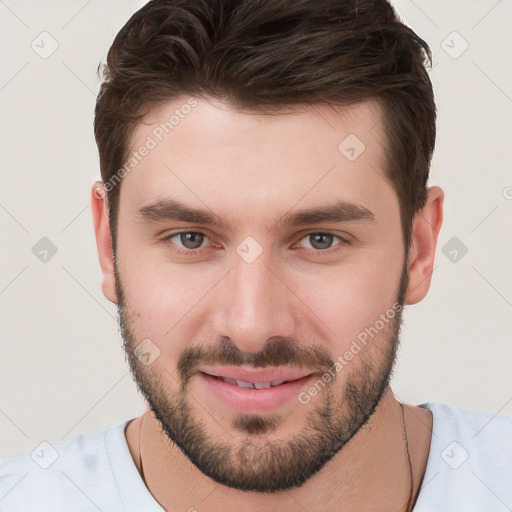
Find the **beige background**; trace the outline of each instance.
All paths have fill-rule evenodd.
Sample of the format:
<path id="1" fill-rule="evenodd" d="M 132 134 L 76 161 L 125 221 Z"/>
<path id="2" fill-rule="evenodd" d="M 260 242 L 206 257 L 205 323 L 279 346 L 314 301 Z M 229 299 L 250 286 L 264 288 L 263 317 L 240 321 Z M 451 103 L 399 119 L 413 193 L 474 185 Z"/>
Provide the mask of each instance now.
<path id="1" fill-rule="evenodd" d="M 4 0 L 0 2 L 0 33 L 2 53 L 0 84 L 1 187 L 0 192 L 1 265 L 0 290 L 0 458 L 35 448 L 42 440 L 55 444 L 137 415 L 144 409 L 123 358 L 114 307 L 103 297 L 89 205 L 90 185 L 99 178 L 98 161 L 92 128 L 95 97 L 99 82 L 95 72 L 116 33 L 143 1 L 126 0 L 52 1 Z M 438 139 L 430 183 L 446 190 L 445 214 L 431 290 L 423 303 L 407 308 L 397 371 L 393 382 L 397 397 L 413 404 L 436 400 L 467 409 L 512 413 L 512 276 L 512 196 L 511 153 L 512 71 L 510 63 L 512 3 L 508 1 L 401 0 L 394 2 L 403 18 L 431 45 L 434 58 L 433 79 L 439 112 Z M 31 251 L 43 236 L 49 238 L 59 251 L 44 264 Z M 455 264 L 442 251 L 454 236 L 469 249 Z M 46 30 L 59 45 L 54 53 L 44 59 L 31 48 L 45 37 L 45 51 L 52 49 L 50 36 L 38 36 Z"/>

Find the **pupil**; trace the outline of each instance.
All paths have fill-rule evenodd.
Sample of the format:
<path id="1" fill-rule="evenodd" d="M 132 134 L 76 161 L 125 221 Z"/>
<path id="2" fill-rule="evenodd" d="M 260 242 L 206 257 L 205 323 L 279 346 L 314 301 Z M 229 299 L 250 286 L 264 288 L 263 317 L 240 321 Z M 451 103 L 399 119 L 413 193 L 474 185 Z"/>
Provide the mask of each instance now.
<path id="1" fill-rule="evenodd" d="M 318 233 L 320 234 L 315 234 L 311 235 L 312 246 L 317 249 L 323 249 L 327 248 L 331 245 L 332 241 L 332 235 Z M 319 247 L 316 247 L 315 244 L 319 244 Z"/>
<path id="2" fill-rule="evenodd" d="M 202 243 L 203 239 L 203 235 L 201 233 L 189 232 L 180 235 L 181 243 L 188 249 L 194 249 L 200 247 Z"/>

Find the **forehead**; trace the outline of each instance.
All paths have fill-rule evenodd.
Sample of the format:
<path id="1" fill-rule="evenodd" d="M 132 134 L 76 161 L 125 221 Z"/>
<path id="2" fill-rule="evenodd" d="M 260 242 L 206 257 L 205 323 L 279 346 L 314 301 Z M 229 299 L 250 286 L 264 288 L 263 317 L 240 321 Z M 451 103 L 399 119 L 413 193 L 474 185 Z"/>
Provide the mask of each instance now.
<path id="1" fill-rule="evenodd" d="M 393 188 L 385 175 L 385 154 L 380 105 L 373 100 L 347 107 L 332 107 L 328 105 L 299 105 L 271 114 L 238 111 L 218 100 L 196 99 L 184 96 L 154 108 L 135 129 L 131 137 L 127 172 L 123 180 L 121 203 L 128 204 L 133 210 L 160 199 L 171 197 L 197 207 L 207 207 L 220 216 L 230 216 L 235 209 L 240 220 L 257 212 L 271 224 L 275 213 L 282 213 L 299 204 L 301 208 L 313 207 L 323 202 L 336 200 L 355 201 L 373 211 L 397 201 Z"/>

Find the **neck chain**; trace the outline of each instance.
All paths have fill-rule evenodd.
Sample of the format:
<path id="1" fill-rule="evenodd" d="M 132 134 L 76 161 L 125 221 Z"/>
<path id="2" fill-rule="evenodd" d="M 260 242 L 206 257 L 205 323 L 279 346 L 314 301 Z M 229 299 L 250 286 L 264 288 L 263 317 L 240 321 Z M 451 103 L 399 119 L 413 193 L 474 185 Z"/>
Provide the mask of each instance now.
<path id="1" fill-rule="evenodd" d="M 406 505 L 405 512 L 411 512 L 411 504 L 413 500 L 414 486 L 412 466 L 410 455 L 408 439 L 406 426 L 404 414 L 404 405 L 400 402 L 401 411 L 402 415 L 402 423 L 403 437 L 406 450 L 406 460 L 408 465 L 409 471 L 410 488 L 408 500 Z M 140 442 L 139 447 L 140 449 Z"/>
<path id="2" fill-rule="evenodd" d="M 407 432 L 405 421 L 404 412 L 404 405 L 400 402 L 401 411 L 402 417 L 402 422 L 403 438 L 405 446 L 406 452 L 406 459 L 408 466 L 410 478 L 410 486 L 409 495 L 406 507 L 405 512 L 411 512 L 411 503 L 413 499 L 414 485 L 413 478 L 412 465 L 410 455 Z M 139 425 L 139 459 L 140 473 L 143 481 L 146 486 L 150 492 L 149 486 L 145 478 L 142 462 L 141 451 L 141 432 L 142 422 L 144 421 L 145 415 L 144 415 Z"/>

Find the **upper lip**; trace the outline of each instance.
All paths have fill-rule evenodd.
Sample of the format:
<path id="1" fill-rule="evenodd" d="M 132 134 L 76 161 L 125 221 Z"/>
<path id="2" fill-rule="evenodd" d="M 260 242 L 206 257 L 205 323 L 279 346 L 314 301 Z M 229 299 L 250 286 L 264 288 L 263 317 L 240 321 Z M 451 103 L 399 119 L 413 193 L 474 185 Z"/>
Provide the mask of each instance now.
<path id="1" fill-rule="evenodd" d="M 227 366 L 205 366 L 199 368 L 199 371 L 214 376 L 254 383 L 264 383 L 276 381 L 293 381 L 311 375 L 313 372 L 298 368 L 290 368 L 284 367 L 278 368 L 256 369 L 247 369 L 239 367 Z"/>

